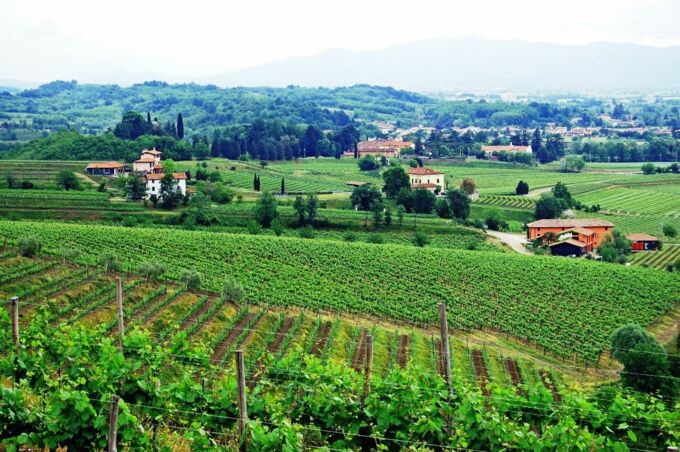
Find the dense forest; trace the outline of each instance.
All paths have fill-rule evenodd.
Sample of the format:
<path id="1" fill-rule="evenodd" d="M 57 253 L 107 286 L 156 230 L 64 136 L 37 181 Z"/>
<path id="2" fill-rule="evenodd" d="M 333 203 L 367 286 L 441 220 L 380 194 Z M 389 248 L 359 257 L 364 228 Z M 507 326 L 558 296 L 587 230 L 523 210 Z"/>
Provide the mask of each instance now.
<path id="1" fill-rule="evenodd" d="M 677 138 L 680 134 L 680 100 L 629 98 L 624 100 L 582 97 L 514 102 L 476 97 L 449 99 L 431 97 L 391 88 L 362 85 L 339 88 L 221 88 L 211 85 L 181 84 L 177 86 L 155 80 L 130 86 L 79 84 L 75 81 L 55 81 L 30 90 L 0 92 L 0 158 L 91 160 L 113 159 L 131 161 L 142 147 L 156 147 L 174 159 L 203 158 L 220 156 L 235 159 L 243 155 L 264 160 L 280 160 L 311 156 L 339 157 L 341 153 L 352 149 L 357 140 L 384 136 L 376 123 L 386 122 L 397 128 L 434 127 L 435 131 L 410 134 L 406 137 L 417 142 L 416 153 L 438 157 L 475 155 L 479 158 L 487 157 L 479 150 L 482 144 L 520 144 L 533 146 L 535 161 L 551 162 L 570 152 L 582 154 L 592 161 L 642 161 L 675 160 L 679 154 Z M 545 133 L 546 127 L 599 127 L 598 140 L 567 140 Z M 606 128 L 602 117 L 640 126 L 662 126 L 672 129 L 675 136 L 658 137 L 650 132 L 637 132 L 633 129 Z M 460 132 L 455 129 L 473 126 L 483 130 Z"/>

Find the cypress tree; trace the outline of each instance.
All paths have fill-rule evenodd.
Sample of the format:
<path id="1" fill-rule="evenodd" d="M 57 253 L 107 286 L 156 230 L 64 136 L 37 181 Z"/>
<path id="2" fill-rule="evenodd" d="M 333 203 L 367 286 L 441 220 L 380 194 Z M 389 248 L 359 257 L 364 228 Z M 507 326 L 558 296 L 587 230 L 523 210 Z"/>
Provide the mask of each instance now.
<path id="1" fill-rule="evenodd" d="M 151 119 L 150 112 L 147 112 L 147 124 L 150 125 L 152 124 Z"/>
<path id="2" fill-rule="evenodd" d="M 284 177 L 282 177 L 281 182 L 281 194 L 285 194 L 285 182 Z"/>
<path id="3" fill-rule="evenodd" d="M 254 174 L 253 185 L 253 190 L 256 191 L 258 190 L 257 185 L 257 174 Z"/>
<path id="4" fill-rule="evenodd" d="M 359 158 L 358 144 L 356 142 L 354 145 L 354 158 L 357 159 Z"/>
<path id="5" fill-rule="evenodd" d="M 184 135 L 184 130 L 183 117 L 181 111 L 178 115 L 177 120 L 177 136 L 179 139 L 183 139 Z"/>

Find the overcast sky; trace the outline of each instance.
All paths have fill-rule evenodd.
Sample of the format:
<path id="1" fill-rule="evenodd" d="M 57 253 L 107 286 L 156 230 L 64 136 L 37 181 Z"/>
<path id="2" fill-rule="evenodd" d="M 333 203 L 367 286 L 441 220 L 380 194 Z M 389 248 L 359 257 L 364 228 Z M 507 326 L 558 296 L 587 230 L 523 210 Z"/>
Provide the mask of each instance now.
<path id="1" fill-rule="evenodd" d="M 399 0 L 214 0 L 0 0 L 0 80 L 12 79 L 41 82 L 57 79 L 75 79 L 86 81 L 124 82 L 158 77 L 172 81 L 212 75 L 292 56 L 313 54 L 332 48 L 374 50 L 401 43 L 432 38 L 468 36 L 575 44 L 599 41 L 628 42 L 657 46 L 680 45 L 680 0 L 572 0 L 566 1 L 532 0 L 473 0 L 469 1 Z"/>

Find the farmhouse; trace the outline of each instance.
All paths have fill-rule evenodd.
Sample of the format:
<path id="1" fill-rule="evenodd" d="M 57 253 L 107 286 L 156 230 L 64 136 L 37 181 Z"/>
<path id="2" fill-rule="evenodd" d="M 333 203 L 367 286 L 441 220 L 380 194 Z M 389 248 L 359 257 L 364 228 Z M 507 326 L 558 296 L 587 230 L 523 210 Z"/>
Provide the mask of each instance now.
<path id="1" fill-rule="evenodd" d="M 378 157 L 384 156 L 388 158 L 394 158 L 398 157 L 401 151 L 406 148 L 414 148 L 414 143 L 406 141 L 394 140 L 385 140 L 379 139 L 377 140 L 368 140 L 357 143 L 357 146 L 359 157 L 370 155 Z M 355 151 L 351 150 L 344 152 L 344 156 L 349 157 L 353 157 Z"/>
<path id="2" fill-rule="evenodd" d="M 655 237 L 648 234 L 642 233 L 632 233 L 625 236 L 631 243 L 631 248 L 633 252 L 658 250 L 660 243 L 659 239 Z"/>
<path id="3" fill-rule="evenodd" d="M 165 176 L 161 173 L 150 173 L 143 176 L 146 184 L 147 198 L 153 195 L 160 196 L 161 179 Z M 177 183 L 177 187 L 182 195 L 186 195 L 186 182 L 187 178 L 186 174 L 182 172 L 183 173 L 173 173 L 173 178 Z"/>
<path id="4" fill-rule="evenodd" d="M 154 148 L 153 150 L 144 149 L 142 150 L 140 158 L 133 163 L 133 171 L 138 172 L 145 174 L 150 173 L 162 173 L 162 167 L 160 161 L 160 157 L 161 153 Z"/>
<path id="5" fill-rule="evenodd" d="M 140 158 L 134 162 L 133 167 L 134 172 L 141 173 L 145 181 L 147 197 L 151 197 L 152 195 L 159 196 L 160 192 L 161 182 L 164 176 L 163 168 L 161 162 L 161 153 L 154 148 L 153 150 L 145 149 L 142 150 Z M 182 195 L 186 195 L 186 182 L 187 178 L 186 173 L 173 173 L 173 178 L 177 183 L 177 187 Z"/>
<path id="6" fill-rule="evenodd" d="M 94 162 L 89 164 L 86 168 L 86 172 L 91 175 L 108 176 L 117 176 L 126 170 L 126 166 L 121 163 L 112 161 L 110 162 Z"/>
<path id="7" fill-rule="evenodd" d="M 607 235 L 611 235 L 614 225 L 606 221 L 595 219 L 543 219 L 527 224 L 527 236 L 530 241 L 542 237 L 549 232 L 556 236 L 558 242 L 560 238 L 564 239 L 575 240 L 583 244 L 589 252 L 598 247 Z"/>
<path id="8" fill-rule="evenodd" d="M 531 154 L 532 150 L 531 146 L 526 146 L 504 145 L 483 145 L 481 149 L 484 152 L 489 156 L 495 153 L 505 152 L 512 153 L 526 153 Z"/>
<path id="9" fill-rule="evenodd" d="M 418 167 L 416 168 L 410 168 L 407 172 L 409 176 L 412 189 L 416 189 L 423 188 L 433 192 L 441 192 L 445 190 L 445 176 L 442 172 L 431 169 L 431 168 Z"/>

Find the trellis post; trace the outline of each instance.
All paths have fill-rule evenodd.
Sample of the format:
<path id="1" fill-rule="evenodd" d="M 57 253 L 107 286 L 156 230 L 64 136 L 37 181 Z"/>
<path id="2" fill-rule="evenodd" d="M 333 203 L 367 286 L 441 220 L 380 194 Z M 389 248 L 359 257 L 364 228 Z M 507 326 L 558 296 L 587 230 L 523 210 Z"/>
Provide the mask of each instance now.
<path id="1" fill-rule="evenodd" d="M 112 395 L 111 399 L 109 419 L 108 452 L 117 452 L 117 427 L 118 419 L 119 403 L 119 399 L 117 395 Z"/>
<path id="2" fill-rule="evenodd" d="M 117 276 L 115 280 L 116 286 L 116 292 L 117 312 L 119 332 L 119 348 L 122 353 L 123 351 L 124 324 L 123 298 L 122 288 L 122 284 L 120 276 Z"/>
<path id="3" fill-rule="evenodd" d="M 247 450 L 245 432 L 246 434 L 246 425 L 248 418 L 247 414 L 246 393 L 244 357 L 243 350 L 235 350 L 235 357 L 237 372 L 238 403 L 239 411 L 239 419 L 238 423 L 240 442 L 240 450 Z"/>
<path id="4" fill-rule="evenodd" d="M 449 340 L 447 316 L 445 303 L 441 303 L 439 306 L 439 312 L 440 334 L 441 351 L 443 359 L 444 370 L 450 398 L 453 395 L 450 354 Z"/>
<path id="5" fill-rule="evenodd" d="M 13 341 L 15 349 L 15 354 L 17 359 L 20 351 L 19 320 L 19 298 L 15 296 L 11 298 L 11 313 L 12 335 Z"/>

